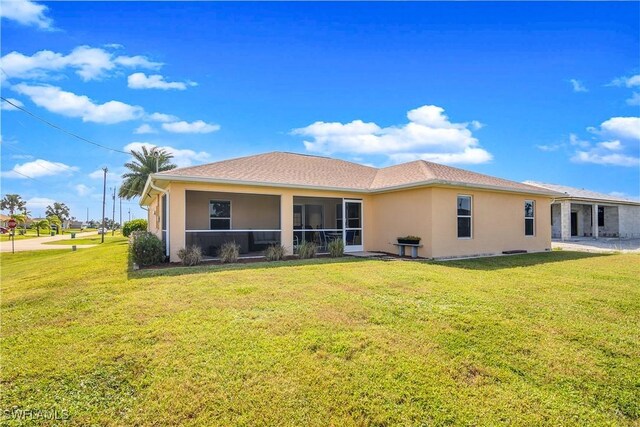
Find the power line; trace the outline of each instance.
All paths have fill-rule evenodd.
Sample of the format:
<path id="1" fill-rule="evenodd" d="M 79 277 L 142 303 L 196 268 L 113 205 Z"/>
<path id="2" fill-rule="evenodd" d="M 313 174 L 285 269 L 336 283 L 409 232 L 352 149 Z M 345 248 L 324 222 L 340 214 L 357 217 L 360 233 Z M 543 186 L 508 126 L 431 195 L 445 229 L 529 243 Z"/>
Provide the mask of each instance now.
<path id="1" fill-rule="evenodd" d="M 1 99 L 16 108 L 31 116 L 40 121 L 48 125 L 79 140 L 93 145 L 107 150 L 119 153 L 130 155 L 131 153 L 109 147 L 89 140 L 65 129 L 40 117 L 26 109 L 15 104 L 4 97 L 0 96 L 0 100 Z"/>
<path id="2" fill-rule="evenodd" d="M 12 170 L 8 172 L 10 172 L 18 174 L 29 179 L 33 180 L 37 182 L 44 183 L 44 182 L 32 177 L 22 173 L 15 170 Z"/>

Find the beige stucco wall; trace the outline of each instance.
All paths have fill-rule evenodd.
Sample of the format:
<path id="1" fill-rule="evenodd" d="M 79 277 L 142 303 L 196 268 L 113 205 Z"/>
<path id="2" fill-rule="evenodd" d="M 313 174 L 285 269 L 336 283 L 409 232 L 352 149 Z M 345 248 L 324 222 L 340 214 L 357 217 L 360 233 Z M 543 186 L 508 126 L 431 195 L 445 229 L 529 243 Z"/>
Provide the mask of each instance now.
<path id="1" fill-rule="evenodd" d="M 231 230 L 256 229 L 280 229 L 280 200 L 278 196 L 258 194 L 243 194 L 224 192 L 192 191 L 186 191 L 186 230 L 210 230 L 209 204 L 210 200 L 227 200 L 231 202 L 231 213 L 232 217 Z"/>
<path id="2" fill-rule="evenodd" d="M 148 221 L 148 230 L 153 233 L 159 238 L 161 238 L 161 195 L 156 195 L 151 203 L 148 207 L 147 217 Z"/>
<path id="3" fill-rule="evenodd" d="M 544 251 L 551 249 L 550 198 L 512 193 L 435 187 L 376 194 L 369 194 L 256 186 L 242 186 L 217 184 L 173 182 L 167 187 L 170 193 L 170 233 L 171 261 L 178 261 L 177 251 L 185 245 L 185 229 L 208 229 L 208 201 L 211 197 L 206 193 L 189 193 L 188 205 L 201 204 L 205 207 L 196 215 L 190 210 L 186 216 L 187 191 L 234 193 L 234 200 L 257 200 L 254 195 L 270 195 L 279 196 L 282 243 L 290 254 L 293 250 L 293 196 L 347 198 L 360 199 L 363 203 L 363 246 L 366 251 L 395 252 L 396 237 L 414 234 L 422 238 L 423 247 L 419 249 L 418 256 L 432 258 L 466 256 L 488 254 L 498 254 L 506 250 Z M 459 194 L 471 195 L 473 199 L 473 237 L 469 239 L 457 239 L 457 198 Z M 524 235 L 524 200 L 536 200 L 535 236 L 529 237 Z M 239 213 L 239 205 L 232 206 L 233 228 L 241 229 L 236 217 Z M 274 211 L 273 198 L 261 198 Z M 153 219 L 150 210 L 150 225 Z"/>
<path id="4" fill-rule="evenodd" d="M 396 238 L 411 235 L 422 237 L 422 247 L 418 249 L 418 257 L 432 257 L 431 246 L 429 242 L 432 234 L 431 225 L 431 188 L 423 188 L 402 191 L 378 194 L 371 198 L 371 214 L 364 218 L 365 227 L 375 229 L 366 245 L 367 250 L 397 253 L 397 247 L 393 244 L 398 242 Z"/>
<path id="5" fill-rule="evenodd" d="M 550 198 L 537 196 L 475 190 L 448 188 L 432 188 L 432 198 L 431 211 L 432 221 L 431 256 L 435 258 L 495 254 L 510 250 L 526 250 L 532 252 L 551 250 Z M 457 239 L 457 195 L 472 195 L 472 239 Z M 535 200 L 535 236 L 525 236 L 524 200 Z"/>

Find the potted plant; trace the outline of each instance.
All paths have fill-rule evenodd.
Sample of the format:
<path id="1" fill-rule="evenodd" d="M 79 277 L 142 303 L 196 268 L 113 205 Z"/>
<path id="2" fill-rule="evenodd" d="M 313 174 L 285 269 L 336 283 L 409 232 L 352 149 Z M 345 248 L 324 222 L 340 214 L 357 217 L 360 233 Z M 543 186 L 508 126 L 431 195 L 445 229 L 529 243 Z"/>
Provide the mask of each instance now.
<path id="1" fill-rule="evenodd" d="M 409 235 L 409 236 L 402 237 L 398 237 L 397 240 L 399 244 L 419 244 L 421 238 L 416 236 Z"/>

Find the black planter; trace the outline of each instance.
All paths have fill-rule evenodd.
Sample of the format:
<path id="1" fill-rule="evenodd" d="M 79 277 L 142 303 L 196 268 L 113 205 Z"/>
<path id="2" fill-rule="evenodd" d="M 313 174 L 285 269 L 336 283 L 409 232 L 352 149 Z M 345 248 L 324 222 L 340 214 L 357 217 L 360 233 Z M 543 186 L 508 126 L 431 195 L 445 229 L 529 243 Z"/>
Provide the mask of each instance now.
<path id="1" fill-rule="evenodd" d="M 397 242 L 400 244 L 419 244 L 421 240 L 417 239 L 397 239 Z"/>

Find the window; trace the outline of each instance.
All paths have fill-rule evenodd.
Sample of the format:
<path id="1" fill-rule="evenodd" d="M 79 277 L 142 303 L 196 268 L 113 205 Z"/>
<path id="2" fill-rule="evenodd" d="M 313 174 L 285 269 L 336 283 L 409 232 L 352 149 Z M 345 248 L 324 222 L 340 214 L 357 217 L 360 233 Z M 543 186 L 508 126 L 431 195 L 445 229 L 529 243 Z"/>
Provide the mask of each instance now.
<path id="1" fill-rule="evenodd" d="M 231 202 L 229 201 L 211 200 L 209 205 L 210 225 L 210 229 L 215 230 L 231 230 Z"/>
<path id="2" fill-rule="evenodd" d="M 342 203 L 336 205 L 336 229 L 342 229 L 343 227 L 343 222 L 342 218 L 343 214 L 343 207 Z"/>
<path id="3" fill-rule="evenodd" d="M 604 227 L 604 207 L 601 207 L 599 206 L 597 211 L 598 225 L 600 227 Z"/>
<path id="4" fill-rule="evenodd" d="M 457 232 L 458 238 L 472 238 L 472 196 L 458 196 L 457 201 Z"/>
<path id="5" fill-rule="evenodd" d="M 525 228 L 525 236 L 534 236 L 535 230 L 535 202 L 530 200 L 526 200 L 524 204 Z"/>

